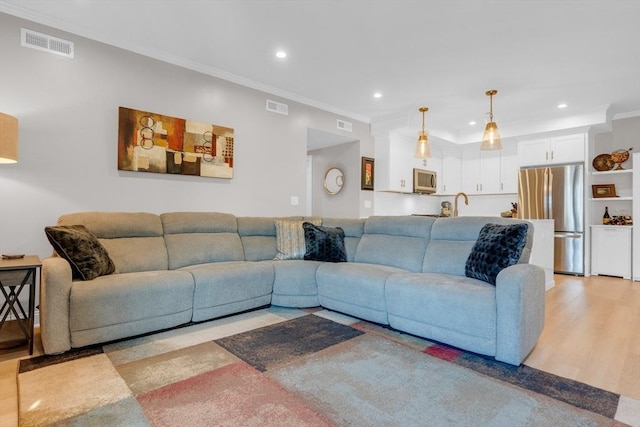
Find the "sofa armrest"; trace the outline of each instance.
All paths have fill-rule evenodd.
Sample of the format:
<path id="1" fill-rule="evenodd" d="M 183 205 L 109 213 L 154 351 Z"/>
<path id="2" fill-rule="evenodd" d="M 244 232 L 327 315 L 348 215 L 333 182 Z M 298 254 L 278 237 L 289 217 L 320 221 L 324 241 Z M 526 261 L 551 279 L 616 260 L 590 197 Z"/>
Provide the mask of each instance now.
<path id="1" fill-rule="evenodd" d="M 69 309 L 72 278 L 71 266 L 65 259 L 58 257 L 50 257 L 42 260 L 42 275 L 40 287 L 40 333 L 45 354 L 55 354 L 65 352 L 71 348 L 69 321 L 70 310 Z"/>
<path id="2" fill-rule="evenodd" d="M 496 341 L 497 345 L 495 358 L 500 361 L 515 365 L 519 365 L 526 357 L 534 347 L 543 329 L 545 313 L 545 285 L 544 270 L 538 266 L 527 264 L 516 264 L 503 270 L 498 274 L 496 283 L 497 325 L 497 334 Z"/>

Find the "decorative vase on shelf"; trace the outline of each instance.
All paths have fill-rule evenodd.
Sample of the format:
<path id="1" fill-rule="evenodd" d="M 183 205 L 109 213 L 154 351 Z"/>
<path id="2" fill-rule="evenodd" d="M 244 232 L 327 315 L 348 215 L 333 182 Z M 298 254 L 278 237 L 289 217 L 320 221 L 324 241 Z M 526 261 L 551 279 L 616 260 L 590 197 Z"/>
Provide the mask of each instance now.
<path id="1" fill-rule="evenodd" d="M 618 166 L 614 169 L 617 170 L 621 170 L 625 169 L 620 165 L 623 163 L 629 160 L 630 155 L 630 151 L 634 148 L 632 147 L 627 150 L 616 150 L 610 154 L 611 159 L 613 162 L 618 164 Z"/>

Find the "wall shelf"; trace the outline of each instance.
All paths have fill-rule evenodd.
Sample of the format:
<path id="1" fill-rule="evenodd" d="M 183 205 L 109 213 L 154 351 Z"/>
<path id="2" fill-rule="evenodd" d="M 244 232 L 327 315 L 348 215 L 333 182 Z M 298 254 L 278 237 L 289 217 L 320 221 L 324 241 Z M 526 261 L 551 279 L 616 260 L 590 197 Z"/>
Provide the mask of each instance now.
<path id="1" fill-rule="evenodd" d="M 595 171 L 590 173 L 594 176 L 605 175 L 614 175 L 619 174 L 632 173 L 634 169 L 623 169 L 621 170 L 600 171 Z"/>
<path id="2" fill-rule="evenodd" d="M 591 198 L 588 200 L 596 202 L 600 201 L 604 202 L 605 201 L 632 201 L 634 197 L 607 197 L 603 198 Z"/>

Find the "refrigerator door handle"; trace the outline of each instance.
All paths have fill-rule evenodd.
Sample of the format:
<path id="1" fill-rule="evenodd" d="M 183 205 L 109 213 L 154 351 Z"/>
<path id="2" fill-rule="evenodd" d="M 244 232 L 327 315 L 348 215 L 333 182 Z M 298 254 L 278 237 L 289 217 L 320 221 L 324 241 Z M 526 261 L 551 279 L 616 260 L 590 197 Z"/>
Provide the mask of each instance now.
<path id="1" fill-rule="evenodd" d="M 553 174 L 550 168 L 545 168 L 544 175 L 544 185 L 543 192 L 544 190 L 543 199 L 543 212 L 544 219 L 552 219 L 552 198 L 553 178 Z"/>
<path id="2" fill-rule="evenodd" d="M 582 233 L 554 233 L 554 237 L 561 238 L 580 238 L 583 236 Z"/>

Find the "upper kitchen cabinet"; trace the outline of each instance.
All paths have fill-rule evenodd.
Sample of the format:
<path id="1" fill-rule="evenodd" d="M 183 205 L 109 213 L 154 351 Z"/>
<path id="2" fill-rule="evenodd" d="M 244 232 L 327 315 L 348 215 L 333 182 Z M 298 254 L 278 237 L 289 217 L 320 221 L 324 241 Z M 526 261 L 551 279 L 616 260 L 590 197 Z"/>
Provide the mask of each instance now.
<path id="1" fill-rule="evenodd" d="M 578 134 L 559 137 L 552 137 L 538 140 L 526 141 L 520 142 L 518 146 L 518 154 L 520 161 L 520 166 L 524 167 L 529 166 L 542 166 L 546 165 L 584 162 L 585 158 L 585 134 Z"/>
<path id="2" fill-rule="evenodd" d="M 503 142 L 503 148 L 500 154 L 500 193 L 518 193 L 518 177 L 519 165 L 517 152 L 518 148 L 516 142 L 508 143 Z"/>
<path id="3" fill-rule="evenodd" d="M 470 145 L 463 150 L 461 156 L 461 190 L 468 194 L 498 194 L 517 193 L 518 166 L 517 157 L 517 148 L 515 144 L 511 144 L 503 143 L 504 148 L 501 150 L 489 151 L 480 151 L 477 144 Z"/>
<path id="4" fill-rule="evenodd" d="M 442 155 L 442 159 L 441 170 L 437 177 L 438 185 L 438 194 L 443 195 L 454 195 L 461 190 L 461 160 L 459 151 L 443 150 Z"/>
<path id="5" fill-rule="evenodd" d="M 413 168 L 417 168 L 430 169 L 422 165 L 422 159 L 414 158 L 415 140 L 396 132 L 391 132 L 386 140 L 382 138 L 376 139 L 375 153 L 376 152 L 375 190 L 380 191 L 385 191 L 407 193 L 413 193 Z"/>
<path id="6" fill-rule="evenodd" d="M 406 138 L 398 136 L 393 137 L 389 149 L 389 167 L 388 184 L 379 188 L 383 190 L 405 192 L 412 192 L 413 179 L 412 168 L 414 161 L 411 150 L 411 141 L 406 141 Z"/>
<path id="7" fill-rule="evenodd" d="M 499 192 L 500 184 L 500 151 L 480 151 L 475 145 L 464 150 L 461 157 L 461 183 L 462 191 L 468 194 L 494 194 Z"/>

